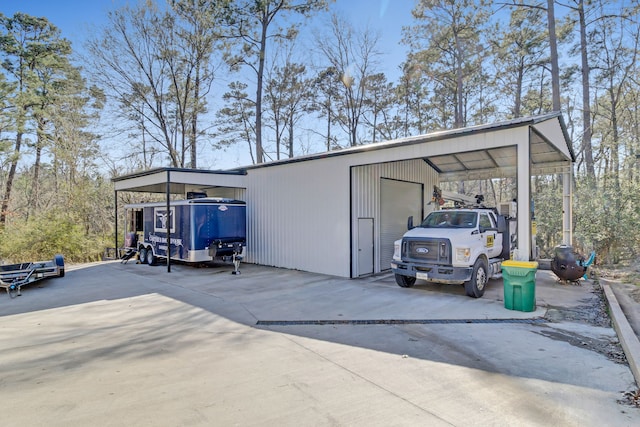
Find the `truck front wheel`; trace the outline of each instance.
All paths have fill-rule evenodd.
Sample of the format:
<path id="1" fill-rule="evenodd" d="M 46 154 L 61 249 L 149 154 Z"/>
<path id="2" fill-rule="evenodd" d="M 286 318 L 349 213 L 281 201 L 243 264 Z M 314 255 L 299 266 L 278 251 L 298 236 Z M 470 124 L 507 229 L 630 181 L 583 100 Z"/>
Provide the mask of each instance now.
<path id="1" fill-rule="evenodd" d="M 475 263 L 473 269 L 471 280 L 465 283 L 465 290 L 467 295 L 474 298 L 478 298 L 483 296 L 484 292 L 488 279 L 487 268 L 486 264 L 483 259 L 479 258 Z"/>
<path id="2" fill-rule="evenodd" d="M 399 286 L 404 288 L 408 288 L 412 287 L 415 283 L 416 279 L 415 277 L 406 276 L 398 274 L 395 274 L 395 278 L 396 282 Z"/>

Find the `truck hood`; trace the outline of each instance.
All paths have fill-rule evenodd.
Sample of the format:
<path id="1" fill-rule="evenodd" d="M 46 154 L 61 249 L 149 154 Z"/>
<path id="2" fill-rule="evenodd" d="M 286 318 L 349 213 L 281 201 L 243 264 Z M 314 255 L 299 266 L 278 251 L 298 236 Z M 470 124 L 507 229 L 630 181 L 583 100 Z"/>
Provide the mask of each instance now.
<path id="1" fill-rule="evenodd" d="M 409 237 L 414 238 L 419 237 L 442 238 L 447 238 L 456 241 L 464 241 L 464 239 L 470 237 L 474 229 L 470 228 L 426 228 L 416 227 L 406 232 L 402 237 Z"/>

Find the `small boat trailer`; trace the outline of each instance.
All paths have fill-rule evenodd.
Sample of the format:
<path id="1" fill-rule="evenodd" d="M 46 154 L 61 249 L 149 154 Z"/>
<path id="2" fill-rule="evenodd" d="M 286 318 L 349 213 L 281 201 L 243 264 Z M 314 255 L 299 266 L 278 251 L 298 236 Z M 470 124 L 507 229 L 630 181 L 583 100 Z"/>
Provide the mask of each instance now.
<path id="1" fill-rule="evenodd" d="M 5 265 L 0 265 L 0 288 L 4 288 L 11 298 L 21 295 L 21 287 L 39 280 L 51 277 L 64 277 L 65 272 L 64 265 L 64 259 L 62 255 L 58 254 L 50 261 L 29 262 Z"/>

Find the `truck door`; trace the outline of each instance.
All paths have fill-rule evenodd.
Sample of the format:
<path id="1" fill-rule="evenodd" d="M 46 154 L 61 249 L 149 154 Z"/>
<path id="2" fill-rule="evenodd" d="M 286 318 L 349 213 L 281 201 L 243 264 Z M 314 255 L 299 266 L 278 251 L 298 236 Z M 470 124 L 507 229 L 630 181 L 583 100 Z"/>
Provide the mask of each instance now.
<path id="1" fill-rule="evenodd" d="M 497 225 L 494 219 L 487 213 L 480 213 L 479 222 L 480 231 L 482 231 L 481 236 L 488 255 L 491 258 L 499 256 L 502 251 L 502 235 L 497 230 Z"/>

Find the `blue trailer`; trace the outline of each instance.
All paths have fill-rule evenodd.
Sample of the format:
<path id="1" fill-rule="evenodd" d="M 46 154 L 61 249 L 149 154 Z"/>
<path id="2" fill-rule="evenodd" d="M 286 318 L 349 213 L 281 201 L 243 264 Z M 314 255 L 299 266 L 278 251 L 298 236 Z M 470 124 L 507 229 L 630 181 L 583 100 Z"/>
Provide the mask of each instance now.
<path id="1" fill-rule="evenodd" d="M 125 233 L 125 249 L 129 254 L 137 253 L 140 261 L 152 265 L 169 256 L 171 260 L 177 260 L 190 263 L 199 263 L 217 260 L 234 260 L 241 258 L 246 242 L 246 202 L 233 199 L 207 197 L 175 201 L 171 201 L 168 210 L 166 202 L 138 204 L 130 204 L 125 206 L 127 222 Z"/>

